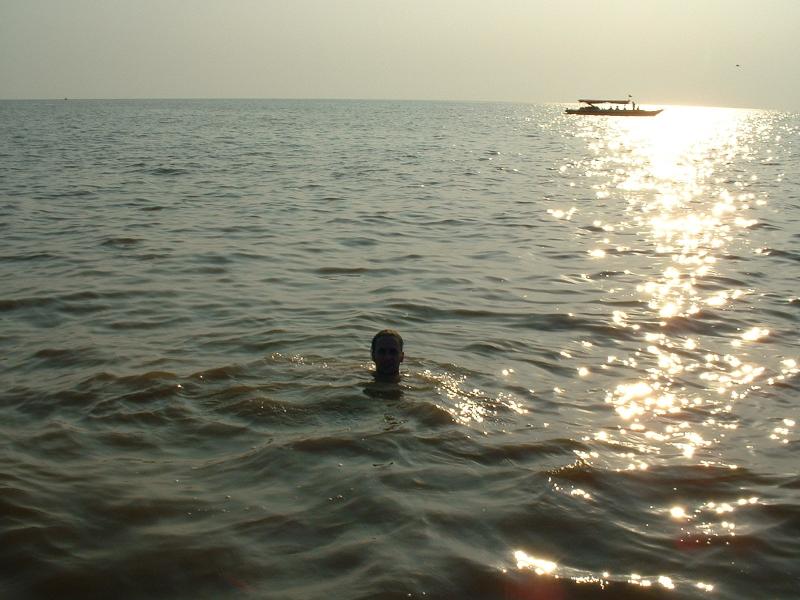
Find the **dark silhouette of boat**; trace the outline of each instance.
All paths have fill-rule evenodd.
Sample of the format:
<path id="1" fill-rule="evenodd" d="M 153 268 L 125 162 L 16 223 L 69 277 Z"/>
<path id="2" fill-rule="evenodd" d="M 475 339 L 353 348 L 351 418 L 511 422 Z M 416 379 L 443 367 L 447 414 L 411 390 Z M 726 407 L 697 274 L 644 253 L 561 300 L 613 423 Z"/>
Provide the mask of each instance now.
<path id="1" fill-rule="evenodd" d="M 633 99 L 629 96 L 627 100 L 604 99 L 579 99 L 580 106 L 577 108 L 569 108 L 565 110 L 565 114 L 595 116 L 634 116 L 645 117 L 654 116 L 660 113 L 663 109 L 648 110 L 642 109 L 637 105 Z"/>

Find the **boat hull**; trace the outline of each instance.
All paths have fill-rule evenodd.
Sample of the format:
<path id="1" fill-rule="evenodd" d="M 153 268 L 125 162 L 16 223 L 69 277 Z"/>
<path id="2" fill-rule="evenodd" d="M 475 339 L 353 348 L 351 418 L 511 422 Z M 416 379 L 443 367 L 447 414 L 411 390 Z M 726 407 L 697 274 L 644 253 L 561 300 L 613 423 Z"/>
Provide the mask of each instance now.
<path id="1" fill-rule="evenodd" d="M 592 116 L 614 116 L 637 117 L 651 117 L 660 113 L 663 109 L 652 110 L 632 109 L 617 109 L 619 110 L 602 109 L 588 110 L 584 108 L 580 108 L 576 109 L 566 109 L 565 114 Z"/>

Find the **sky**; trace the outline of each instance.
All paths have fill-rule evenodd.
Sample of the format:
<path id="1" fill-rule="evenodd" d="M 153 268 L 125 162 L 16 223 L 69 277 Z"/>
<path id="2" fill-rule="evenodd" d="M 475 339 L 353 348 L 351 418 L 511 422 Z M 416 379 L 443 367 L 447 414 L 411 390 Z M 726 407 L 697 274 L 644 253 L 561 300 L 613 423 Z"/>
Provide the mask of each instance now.
<path id="1" fill-rule="evenodd" d="M 581 97 L 635 97 L 642 105 L 673 104 L 800 110 L 800 0 L 450 0 L 0 0 L 0 99 L 57 98 L 329 98 L 550 102 L 573 102 Z"/>

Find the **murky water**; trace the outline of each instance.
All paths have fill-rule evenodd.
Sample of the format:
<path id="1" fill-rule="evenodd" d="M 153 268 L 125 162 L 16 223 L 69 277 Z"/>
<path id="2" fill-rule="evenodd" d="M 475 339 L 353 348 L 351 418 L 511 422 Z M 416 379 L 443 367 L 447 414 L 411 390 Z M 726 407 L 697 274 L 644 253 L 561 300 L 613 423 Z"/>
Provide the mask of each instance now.
<path id="1" fill-rule="evenodd" d="M 796 598 L 800 589 L 800 478 L 797 471 L 797 266 L 800 259 L 800 117 L 786 113 L 670 107 L 653 119 L 569 117 L 562 107 L 488 104 L 290 101 L 0 102 L 0 431 L 0 595 L 18 598 L 652 598 Z M 373 332 L 389 325 L 405 336 L 404 380 L 398 387 L 370 382 L 369 343 Z"/>

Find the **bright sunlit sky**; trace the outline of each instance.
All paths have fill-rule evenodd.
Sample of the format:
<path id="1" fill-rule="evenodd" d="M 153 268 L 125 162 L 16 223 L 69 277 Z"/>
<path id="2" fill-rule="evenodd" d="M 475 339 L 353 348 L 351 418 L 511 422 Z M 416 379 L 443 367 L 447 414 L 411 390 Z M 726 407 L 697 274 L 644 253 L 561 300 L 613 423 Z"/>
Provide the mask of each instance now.
<path id="1" fill-rule="evenodd" d="M 416 0 L 0 0 L 0 98 L 328 98 L 481 100 L 536 102 L 571 102 L 580 97 L 634 97 L 644 104 L 688 104 L 800 110 L 800 0 Z"/>

